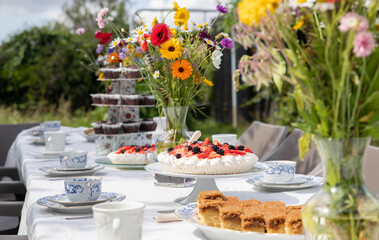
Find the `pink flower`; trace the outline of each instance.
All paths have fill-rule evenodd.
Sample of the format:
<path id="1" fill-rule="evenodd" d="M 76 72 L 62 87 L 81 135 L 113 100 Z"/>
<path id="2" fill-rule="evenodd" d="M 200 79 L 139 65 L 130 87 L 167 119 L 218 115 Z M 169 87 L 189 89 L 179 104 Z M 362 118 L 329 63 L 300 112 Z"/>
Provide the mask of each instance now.
<path id="1" fill-rule="evenodd" d="M 100 29 L 104 28 L 105 25 L 103 19 L 101 19 L 105 16 L 109 9 L 108 8 L 105 8 L 101 9 L 97 16 L 96 20 Z"/>
<path id="2" fill-rule="evenodd" d="M 365 57 L 370 55 L 374 49 L 375 47 L 375 42 L 373 34 L 370 32 L 364 31 L 366 32 L 360 32 L 355 36 L 354 43 L 354 47 L 353 51 L 356 55 L 358 57 Z"/>
<path id="3" fill-rule="evenodd" d="M 83 28 L 79 28 L 76 30 L 76 34 L 79 35 L 81 35 L 85 33 L 85 29 Z"/>
<path id="4" fill-rule="evenodd" d="M 353 12 L 350 12 L 340 19 L 340 21 L 339 30 L 342 32 L 346 32 L 350 30 L 355 30 L 360 32 L 362 31 L 366 31 L 368 28 L 368 20 L 364 17 L 357 14 Z"/>

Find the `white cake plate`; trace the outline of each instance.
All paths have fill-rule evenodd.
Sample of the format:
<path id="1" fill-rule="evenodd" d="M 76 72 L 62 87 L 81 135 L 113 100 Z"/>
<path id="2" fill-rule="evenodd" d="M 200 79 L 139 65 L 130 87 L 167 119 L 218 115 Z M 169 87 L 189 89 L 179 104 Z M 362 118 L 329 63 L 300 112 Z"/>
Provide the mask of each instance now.
<path id="1" fill-rule="evenodd" d="M 267 168 L 265 164 L 257 162 L 252 169 L 246 172 L 242 173 L 231 174 L 219 175 L 202 175 L 184 174 L 169 172 L 165 171 L 160 163 L 156 161 L 156 163 L 149 164 L 145 166 L 145 170 L 153 173 L 158 174 L 175 177 L 192 178 L 196 178 L 197 180 L 195 185 L 191 193 L 187 196 L 175 199 L 173 202 L 180 205 L 187 205 L 190 203 L 196 202 L 197 197 L 201 191 L 219 190 L 215 182 L 214 178 L 234 178 L 247 176 L 251 176 L 263 173 Z"/>

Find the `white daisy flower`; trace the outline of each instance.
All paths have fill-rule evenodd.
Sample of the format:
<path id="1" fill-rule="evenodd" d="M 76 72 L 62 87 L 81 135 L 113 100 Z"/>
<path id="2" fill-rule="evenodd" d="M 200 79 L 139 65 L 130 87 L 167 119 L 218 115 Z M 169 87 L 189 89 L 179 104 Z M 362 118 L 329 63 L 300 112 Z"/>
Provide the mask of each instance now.
<path id="1" fill-rule="evenodd" d="M 159 78 L 160 74 L 159 70 L 158 70 L 154 72 L 154 77 L 155 79 Z"/>
<path id="2" fill-rule="evenodd" d="M 120 43 L 120 38 L 117 38 L 113 40 L 109 45 L 109 47 L 113 49 L 115 47 Z"/>
<path id="3" fill-rule="evenodd" d="M 131 43 L 135 43 L 137 40 L 134 38 L 128 37 L 130 38 L 125 39 L 126 41 Z"/>
<path id="4" fill-rule="evenodd" d="M 221 59 L 221 58 L 223 55 L 223 53 L 221 51 L 217 50 L 215 50 L 212 54 L 212 62 L 214 66 L 216 69 L 220 69 Z"/>
<path id="5" fill-rule="evenodd" d="M 135 33 L 139 36 L 140 36 L 148 32 L 147 25 L 142 25 L 144 26 L 140 26 L 135 29 L 134 28 L 134 33 Z"/>
<path id="6" fill-rule="evenodd" d="M 224 38 L 230 38 L 229 34 L 223 32 L 221 33 Z"/>
<path id="7" fill-rule="evenodd" d="M 214 46 L 214 42 L 207 38 L 204 38 L 204 41 L 209 45 Z"/>

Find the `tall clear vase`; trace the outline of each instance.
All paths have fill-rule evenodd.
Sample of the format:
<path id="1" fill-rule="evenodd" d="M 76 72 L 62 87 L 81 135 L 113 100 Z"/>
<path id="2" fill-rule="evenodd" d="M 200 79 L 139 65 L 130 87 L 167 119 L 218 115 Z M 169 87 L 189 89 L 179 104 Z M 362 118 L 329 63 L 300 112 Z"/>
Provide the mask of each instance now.
<path id="1" fill-rule="evenodd" d="M 379 239 L 379 201 L 370 192 L 364 183 L 363 176 L 363 164 L 365 148 L 370 143 L 370 138 L 333 139 L 329 138 L 316 138 L 315 143 L 323 162 L 325 183 L 322 188 L 310 199 L 305 204 L 302 211 L 302 215 L 306 239 L 311 240 L 370 240 Z"/>
<path id="2" fill-rule="evenodd" d="M 156 142 L 157 155 L 162 152 L 167 151 L 167 149 L 172 148 L 190 139 L 190 137 L 186 128 L 186 120 L 189 106 L 174 106 L 172 107 L 165 107 L 163 108 L 166 119 L 166 132 L 159 137 Z M 156 174 L 154 176 L 154 183 L 156 186 L 171 187 L 185 187 L 192 186 L 196 181 L 196 179 L 192 178 L 173 177 Z"/>

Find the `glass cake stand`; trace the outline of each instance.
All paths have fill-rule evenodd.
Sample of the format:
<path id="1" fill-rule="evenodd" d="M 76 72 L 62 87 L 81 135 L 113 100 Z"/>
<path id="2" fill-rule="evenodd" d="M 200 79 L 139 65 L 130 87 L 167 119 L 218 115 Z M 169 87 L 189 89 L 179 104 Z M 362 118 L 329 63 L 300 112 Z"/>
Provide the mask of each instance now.
<path id="1" fill-rule="evenodd" d="M 154 162 L 156 163 L 149 164 L 145 166 L 145 170 L 152 173 L 175 177 L 196 178 L 197 180 L 195 185 L 192 191 L 188 196 L 177 198 L 173 202 L 180 205 L 187 205 L 190 203 L 196 202 L 197 196 L 199 195 L 200 191 L 219 190 L 215 182 L 215 178 L 234 178 L 239 177 L 250 176 L 260 174 L 264 172 L 267 168 L 264 163 L 257 162 L 252 169 L 246 172 L 242 173 L 231 174 L 219 175 L 202 175 L 184 174 L 169 172 L 165 171 L 162 166 L 159 162 Z"/>

